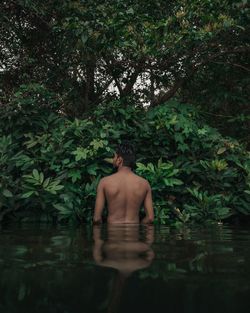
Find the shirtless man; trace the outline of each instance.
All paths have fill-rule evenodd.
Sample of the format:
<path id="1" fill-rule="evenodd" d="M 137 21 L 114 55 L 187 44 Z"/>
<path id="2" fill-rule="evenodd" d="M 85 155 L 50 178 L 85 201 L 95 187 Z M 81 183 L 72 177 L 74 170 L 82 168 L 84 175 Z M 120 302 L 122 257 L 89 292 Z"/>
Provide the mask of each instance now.
<path id="1" fill-rule="evenodd" d="M 142 204 L 143 204 L 146 216 L 141 222 L 146 224 L 153 223 L 154 217 L 151 188 L 149 182 L 145 179 L 133 173 L 131 168 L 135 162 L 135 157 L 132 146 L 129 143 L 119 144 L 113 158 L 113 165 L 118 171 L 114 174 L 101 179 L 97 188 L 97 193 L 94 214 L 93 223 L 98 224 L 102 222 L 102 213 L 106 198 L 108 206 L 108 223 L 139 223 L 139 211 Z"/>

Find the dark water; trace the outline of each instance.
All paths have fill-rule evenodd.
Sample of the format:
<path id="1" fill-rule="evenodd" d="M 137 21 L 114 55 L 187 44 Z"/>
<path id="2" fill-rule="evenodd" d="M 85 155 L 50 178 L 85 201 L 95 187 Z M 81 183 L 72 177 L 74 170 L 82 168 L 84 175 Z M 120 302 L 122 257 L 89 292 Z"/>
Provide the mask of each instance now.
<path id="1" fill-rule="evenodd" d="M 7 227 L 0 229 L 0 313 L 65 313 L 124 312 L 128 313 L 139 312 L 188 312 L 192 313 L 223 312 L 250 312 L 250 230 L 246 229 L 221 226 L 194 230 L 185 228 L 179 231 L 163 227 L 137 225 L 129 226 L 84 226 L 77 228 L 36 225 L 24 225 L 17 227 Z"/>

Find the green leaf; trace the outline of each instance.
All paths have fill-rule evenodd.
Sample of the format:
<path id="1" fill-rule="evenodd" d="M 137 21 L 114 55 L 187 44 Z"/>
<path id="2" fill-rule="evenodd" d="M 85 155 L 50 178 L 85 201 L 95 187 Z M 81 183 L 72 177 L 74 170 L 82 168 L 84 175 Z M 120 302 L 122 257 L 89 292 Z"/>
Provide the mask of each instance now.
<path id="1" fill-rule="evenodd" d="M 179 179 L 173 178 L 172 180 L 171 178 L 173 185 L 181 185 L 184 183 Z"/>
<path id="2" fill-rule="evenodd" d="M 227 207 L 221 207 L 223 208 L 219 208 L 217 209 L 218 215 L 220 218 L 226 218 L 232 215 L 232 211 L 231 208 Z"/>
<path id="3" fill-rule="evenodd" d="M 39 181 L 40 177 L 39 173 L 37 169 L 34 169 L 32 173 L 33 173 L 33 177 L 38 181 Z"/>
<path id="4" fill-rule="evenodd" d="M 75 160 L 78 161 L 82 159 L 84 160 L 87 159 L 88 150 L 84 148 L 80 147 L 77 147 L 77 149 L 71 153 L 75 155 Z"/>
<path id="5" fill-rule="evenodd" d="M 53 189 L 54 190 L 60 190 L 64 188 L 64 186 L 62 185 L 56 185 L 58 186 L 54 186 Z"/>
<path id="6" fill-rule="evenodd" d="M 91 144 L 94 148 L 94 150 L 98 150 L 99 148 L 103 148 L 106 143 L 107 145 L 107 141 L 105 140 L 101 140 L 93 139 L 95 140 L 91 141 L 90 146 Z"/>
<path id="7" fill-rule="evenodd" d="M 41 171 L 40 175 L 39 180 L 42 185 L 44 179 L 44 175 Z"/>
<path id="8" fill-rule="evenodd" d="M 84 45 L 87 41 L 88 39 L 88 34 L 84 33 L 81 35 L 81 40 Z"/>
<path id="9" fill-rule="evenodd" d="M 223 154 L 226 150 L 226 148 L 224 147 L 222 147 L 218 149 L 217 154 Z"/>
<path id="10" fill-rule="evenodd" d="M 54 180 L 51 184 L 51 185 L 55 186 L 60 184 L 61 182 L 61 180 L 57 179 L 58 180 Z"/>
<path id="11" fill-rule="evenodd" d="M 198 135 L 205 135 L 207 133 L 207 129 L 205 128 L 200 128 L 202 129 L 198 129 Z"/>
<path id="12" fill-rule="evenodd" d="M 97 170 L 96 166 L 91 166 L 87 167 L 87 173 L 91 175 L 96 175 L 96 168 Z"/>
<path id="13" fill-rule="evenodd" d="M 58 193 L 54 190 L 49 190 L 50 193 L 56 195 Z"/>
<path id="14" fill-rule="evenodd" d="M 240 25 L 236 25 L 234 26 L 244 31 L 247 30 L 245 28 Z"/>
<path id="15" fill-rule="evenodd" d="M 150 162 L 147 166 L 148 168 L 151 172 L 155 172 L 154 165 L 151 163 Z"/>
<path id="16" fill-rule="evenodd" d="M 21 198 L 28 198 L 35 192 L 33 191 L 29 191 L 29 192 L 22 194 Z"/>
<path id="17" fill-rule="evenodd" d="M 71 170 L 68 175 L 68 177 L 71 177 L 72 178 L 72 182 L 74 183 L 79 179 L 81 179 L 81 171 L 79 170 Z"/>
<path id="18" fill-rule="evenodd" d="M 32 184 L 37 184 L 37 180 L 32 177 L 33 178 L 26 178 L 25 181 Z"/>
<path id="19" fill-rule="evenodd" d="M 68 208 L 62 205 L 63 204 L 55 203 L 57 204 L 52 204 L 54 208 L 55 207 L 58 211 L 59 210 L 61 214 L 68 214 L 69 213 Z"/>
<path id="20" fill-rule="evenodd" d="M 43 183 L 43 187 L 45 188 L 49 185 L 50 179 L 50 177 L 49 177 L 45 179 Z"/>
<path id="21" fill-rule="evenodd" d="M 71 160 L 67 158 L 63 160 L 62 163 L 64 164 L 68 164 L 70 161 Z"/>
<path id="22" fill-rule="evenodd" d="M 113 164 L 113 158 L 105 158 L 104 161 L 110 164 Z"/>
<path id="23" fill-rule="evenodd" d="M 145 170 L 146 168 L 144 164 L 139 162 L 136 163 L 137 169 L 141 170 Z"/>
<path id="24" fill-rule="evenodd" d="M 172 179 L 170 179 L 164 178 L 163 180 L 166 186 L 173 186 Z"/>
<path id="25" fill-rule="evenodd" d="M 13 195 L 11 191 L 7 189 L 4 189 L 3 191 L 3 195 L 6 197 L 10 198 L 14 196 Z"/>
<path id="26" fill-rule="evenodd" d="M 126 14 L 134 14 L 134 12 L 133 8 L 129 8 L 126 12 L 128 13 Z"/>
<path id="27" fill-rule="evenodd" d="M 172 172 L 167 173 L 167 175 L 165 176 L 170 177 L 174 176 L 180 171 L 178 169 L 172 169 Z"/>
<path id="28" fill-rule="evenodd" d="M 38 142 L 36 141 L 32 141 L 31 143 L 27 144 L 27 148 L 31 148 L 35 146 Z"/>

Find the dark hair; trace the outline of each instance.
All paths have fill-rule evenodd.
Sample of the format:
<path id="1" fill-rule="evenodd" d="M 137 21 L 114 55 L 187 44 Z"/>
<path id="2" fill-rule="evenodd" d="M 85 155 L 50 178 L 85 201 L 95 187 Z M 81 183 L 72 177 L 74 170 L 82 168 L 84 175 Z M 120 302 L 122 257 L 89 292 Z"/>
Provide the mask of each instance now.
<path id="1" fill-rule="evenodd" d="M 123 142 L 117 146 L 115 151 L 117 154 L 117 155 L 122 157 L 123 159 L 123 165 L 126 166 L 133 168 L 135 164 L 135 152 L 133 147 L 131 143 L 124 141 L 126 142 Z"/>

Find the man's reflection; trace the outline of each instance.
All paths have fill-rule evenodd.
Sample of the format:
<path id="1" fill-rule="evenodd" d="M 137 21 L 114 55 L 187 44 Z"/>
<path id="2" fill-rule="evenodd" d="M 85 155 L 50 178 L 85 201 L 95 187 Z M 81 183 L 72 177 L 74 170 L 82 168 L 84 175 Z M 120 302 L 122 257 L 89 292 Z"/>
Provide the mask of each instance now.
<path id="1" fill-rule="evenodd" d="M 93 236 L 94 242 L 93 253 L 93 257 L 97 265 L 116 269 L 118 272 L 113 285 L 112 299 L 109 304 L 109 312 L 113 312 L 117 309 L 125 280 L 135 271 L 148 267 L 151 263 L 154 257 L 154 253 L 151 247 L 154 239 L 154 226 L 152 225 L 126 224 L 121 225 L 107 224 L 107 235 L 105 240 L 103 240 L 101 234 L 102 226 L 98 225 L 93 226 Z M 143 239 L 140 239 L 140 228 L 142 232 Z"/>

